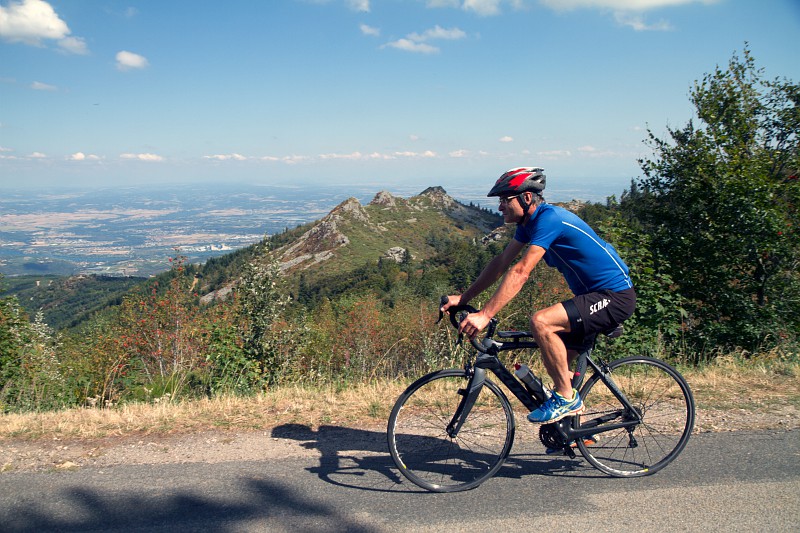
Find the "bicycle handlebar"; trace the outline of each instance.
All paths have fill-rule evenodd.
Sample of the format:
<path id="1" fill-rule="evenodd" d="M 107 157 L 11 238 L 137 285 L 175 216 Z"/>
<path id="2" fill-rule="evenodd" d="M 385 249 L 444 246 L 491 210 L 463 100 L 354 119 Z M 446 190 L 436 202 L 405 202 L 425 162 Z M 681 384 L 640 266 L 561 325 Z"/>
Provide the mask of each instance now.
<path id="1" fill-rule="evenodd" d="M 447 309 L 450 321 L 454 328 L 458 331 L 461 321 L 469 314 L 475 313 L 479 311 L 477 308 L 467 304 L 453 306 Z M 492 318 L 487 329 L 487 334 L 484 340 L 487 344 L 485 345 L 473 338 L 469 339 L 473 347 L 481 353 L 490 353 L 490 348 L 498 343 L 490 339 L 494 334 L 497 324 L 497 318 Z M 450 301 L 446 295 L 440 298 L 440 308 Z M 440 310 L 439 320 L 440 322 L 445 314 Z M 463 336 L 463 332 L 458 335 Z"/>

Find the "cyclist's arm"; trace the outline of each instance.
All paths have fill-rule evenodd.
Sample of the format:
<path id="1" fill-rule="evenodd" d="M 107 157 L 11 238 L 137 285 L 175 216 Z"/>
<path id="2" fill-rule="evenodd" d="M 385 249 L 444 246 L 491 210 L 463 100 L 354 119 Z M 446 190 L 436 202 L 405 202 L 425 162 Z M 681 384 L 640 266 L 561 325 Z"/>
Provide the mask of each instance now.
<path id="1" fill-rule="evenodd" d="M 509 269 L 495 293 L 481 310 L 489 319 L 493 318 L 503 307 L 512 300 L 525 284 L 534 268 L 542 258 L 547 251 L 543 248 L 532 244 L 525 252 L 520 260 Z"/>
<path id="2" fill-rule="evenodd" d="M 460 324 L 459 331 L 473 338 L 488 325 L 489 321 L 509 302 L 514 298 L 528 279 L 531 272 L 545 254 L 546 250 L 538 246 L 532 245 L 526 251 L 518 262 L 508 270 L 496 292 L 479 312 L 468 315 Z"/>
<path id="3" fill-rule="evenodd" d="M 500 255 L 493 258 L 486 266 L 478 277 L 466 291 L 461 296 L 459 304 L 464 305 L 480 294 L 494 283 L 506 272 L 513 261 L 518 255 L 525 245 L 525 244 L 519 241 L 512 239 Z"/>

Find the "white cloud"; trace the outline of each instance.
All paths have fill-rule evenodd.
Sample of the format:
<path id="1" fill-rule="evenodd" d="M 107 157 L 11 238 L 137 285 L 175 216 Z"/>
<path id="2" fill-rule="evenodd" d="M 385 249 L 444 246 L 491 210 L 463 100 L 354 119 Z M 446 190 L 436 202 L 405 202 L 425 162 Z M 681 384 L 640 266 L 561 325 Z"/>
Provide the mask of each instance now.
<path id="1" fill-rule="evenodd" d="M 393 156 L 378 153 L 377 151 L 370 154 L 363 154 L 357 151 L 349 154 L 342 154 L 332 153 L 319 155 L 319 159 L 324 160 L 349 160 L 353 161 L 370 160 L 383 160 L 394 159 Z"/>
<path id="2" fill-rule="evenodd" d="M 9 2 L 8 7 L 0 6 L 0 38 L 10 43 L 21 43 L 33 46 L 44 46 L 43 40 L 56 40 L 63 51 L 79 54 L 87 54 L 88 50 L 84 40 L 78 37 L 70 37 L 71 32 L 68 26 L 58 15 L 50 4 L 42 0 L 23 0 Z"/>
<path id="3" fill-rule="evenodd" d="M 499 139 L 499 142 L 508 143 L 512 142 L 514 141 L 513 137 L 509 136 L 504 136 Z"/>
<path id="4" fill-rule="evenodd" d="M 164 160 L 164 157 L 154 154 L 148 153 L 136 154 L 128 153 L 120 154 L 120 158 L 126 160 L 136 160 L 150 162 L 159 162 Z"/>
<path id="5" fill-rule="evenodd" d="M 283 162 L 287 164 L 294 164 L 310 160 L 309 156 L 294 155 L 289 156 L 285 156 L 279 159 Z"/>
<path id="6" fill-rule="evenodd" d="M 94 161 L 101 160 L 99 156 L 92 154 L 85 154 L 82 152 L 77 152 L 67 157 L 67 160 L 72 161 Z"/>
<path id="7" fill-rule="evenodd" d="M 425 43 L 416 42 L 406 38 L 387 43 L 385 46 L 411 52 L 427 54 L 433 54 L 441 52 L 439 48 Z"/>
<path id="8" fill-rule="evenodd" d="M 377 28 L 373 28 L 373 27 L 366 24 L 359 25 L 359 27 L 364 35 L 368 35 L 371 37 L 379 37 L 381 33 L 381 30 Z"/>
<path id="9" fill-rule="evenodd" d="M 0 152 L 10 152 L 14 151 L 13 149 L 1 146 L 0 147 Z"/>
<path id="10" fill-rule="evenodd" d="M 412 33 L 401 39 L 383 45 L 398 49 L 418 53 L 431 54 L 441 52 L 438 47 L 430 44 L 426 41 L 435 40 L 456 40 L 465 38 L 466 34 L 463 30 L 456 28 L 445 29 L 437 25 L 433 28 L 429 29 L 422 33 Z"/>
<path id="11" fill-rule="evenodd" d="M 56 86 L 50 85 L 42 82 L 34 81 L 30 86 L 31 89 L 41 91 L 56 91 L 58 90 Z"/>
<path id="12" fill-rule="evenodd" d="M 361 32 L 365 35 L 372 36 L 380 36 L 380 29 L 372 27 L 366 24 L 361 24 L 360 27 Z"/>
<path id="13" fill-rule="evenodd" d="M 500 0 L 464 0 L 463 9 L 468 11 L 472 11 L 481 16 L 490 16 L 500 14 Z"/>
<path id="14" fill-rule="evenodd" d="M 552 150 L 548 151 L 543 151 L 537 152 L 536 156 L 545 159 L 551 160 L 571 157 L 572 155 L 571 151 L 567 150 Z"/>
<path id="15" fill-rule="evenodd" d="M 67 37 L 58 41 L 58 45 L 63 51 L 78 55 L 84 55 L 88 54 L 88 48 L 83 38 L 77 37 Z"/>
<path id="16" fill-rule="evenodd" d="M 121 51 L 116 54 L 117 69 L 123 71 L 134 69 L 142 69 L 150 65 L 148 61 L 145 57 L 135 53 L 127 51 Z"/>
<path id="17" fill-rule="evenodd" d="M 467 157 L 471 154 L 468 150 L 460 149 L 448 153 L 449 156 L 455 158 L 462 158 Z"/>
<path id="18" fill-rule="evenodd" d="M 423 152 L 410 152 L 412 151 L 395 152 L 394 155 L 398 157 L 417 158 L 434 158 L 438 155 L 432 151 L 428 150 Z"/>
<path id="19" fill-rule="evenodd" d="M 238 161 L 244 161 L 248 159 L 248 157 L 241 155 L 237 153 L 231 154 L 220 154 L 203 156 L 204 159 L 211 159 L 221 161 L 233 160 Z"/>
<path id="20" fill-rule="evenodd" d="M 617 12 L 614 16 L 618 24 L 631 27 L 636 31 L 670 31 L 674 29 L 669 22 L 662 20 L 654 24 L 650 24 L 646 23 L 641 15 L 622 12 Z"/>
<path id="21" fill-rule="evenodd" d="M 620 11 L 645 11 L 649 10 L 695 3 L 699 3 L 710 4 L 715 3 L 719 0 L 540 0 L 540 3 L 552 9 L 562 11 L 579 9 L 584 8 L 591 8 L 608 9 Z"/>
<path id="22" fill-rule="evenodd" d="M 443 40 L 456 40 L 465 38 L 466 34 L 464 31 L 457 28 L 446 29 L 436 25 L 435 27 L 427 30 L 421 34 L 413 33 L 408 35 L 408 38 L 417 42 L 423 42 L 436 39 Z"/>
<path id="23" fill-rule="evenodd" d="M 539 0 L 541 4 L 556 11 L 568 11 L 580 9 L 598 9 L 613 12 L 616 22 L 621 25 L 629 27 L 637 31 L 670 31 L 674 29 L 668 21 L 662 20 L 655 23 L 649 23 L 642 17 L 644 12 L 657 9 L 698 3 L 709 4 L 716 3 L 720 0 Z"/>
<path id="24" fill-rule="evenodd" d="M 66 23 L 59 17 L 48 3 L 41 0 L 24 0 L 20 2 L 10 2 L 7 8 L 0 5 L 0 37 L 10 42 L 19 42 L 30 45 L 41 46 L 43 39 L 61 39 L 69 35 L 70 31 Z"/>
<path id="25" fill-rule="evenodd" d="M 359 12 L 370 12 L 370 0 L 347 0 L 348 6 L 353 10 Z"/>
<path id="26" fill-rule="evenodd" d="M 586 145 L 578 148 L 578 152 L 582 155 L 586 157 L 594 158 L 609 157 L 614 157 L 618 155 L 615 152 L 606 150 L 600 150 L 595 147 L 590 145 Z"/>
<path id="27" fill-rule="evenodd" d="M 43 159 L 47 157 L 46 154 L 39 152 L 32 152 L 28 157 L 32 159 Z"/>

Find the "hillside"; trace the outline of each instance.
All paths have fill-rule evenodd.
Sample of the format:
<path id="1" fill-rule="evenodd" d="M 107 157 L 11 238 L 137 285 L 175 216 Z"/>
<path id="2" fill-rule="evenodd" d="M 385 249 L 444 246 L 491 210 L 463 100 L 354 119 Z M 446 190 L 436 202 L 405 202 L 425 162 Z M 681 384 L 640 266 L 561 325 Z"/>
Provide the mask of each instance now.
<path id="1" fill-rule="evenodd" d="M 356 198 L 347 199 L 301 235 L 295 242 L 284 245 L 277 251 L 282 270 L 286 272 L 323 269 L 328 274 L 345 272 L 366 261 L 387 257 L 398 260 L 406 253 L 412 260 L 421 260 L 430 257 L 435 251 L 430 243 L 432 236 L 445 234 L 449 237 L 480 238 L 502 224 L 502 218 L 490 212 L 461 204 L 448 195 L 442 187 L 431 187 L 408 200 L 380 191 L 369 204 L 363 207 Z"/>
<path id="2" fill-rule="evenodd" d="M 16 296 L 25 312 L 32 318 L 41 310 L 45 322 L 52 328 L 57 330 L 75 326 L 91 318 L 97 313 L 120 303 L 121 299 L 128 291 L 144 282 L 145 278 L 90 275 L 79 275 L 70 277 L 47 276 L 22 276 L 3 278 L 0 284 L 0 297 L 11 295 Z"/>
<path id="3" fill-rule="evenodd" d="M 354 198 L 346 199 L 318 221 L 287 230 L 266 239 L 290 285 L 296 288 L 300 282 L 313 286 L 330 285 L 335 281 L 344 290 L 350 274 L 369 265 L 376 265 L 383 259 L 391 262 L 420 264 L 436 255 L 443 242 L 480 240 L 502 224 L 502 218 L 497 213 L 455 201 L 442 187 L 430 187 L 416 196 L 404 198 L 381 191 L 365 206 Z M 16 295 L 31 318 L 41 309 L 46 323 L 57 330 L 76 326 L 109 307 L 118 304 L 125 293 L 149 283 L 167 287 L 174 272 L 166 272 L 151 279 L 95 276 L 47 277 L 33 276 L 4 279 L 3 295 Z M 199 284 L 195 287 L 203 303 L 226 297 L 238 281 L 245 266 L 263 247 L 252 245 L 212 259 L 201 265 L 188 265 L 184 275 L 196 277 Z"/>
<path id="4" fill-rule="evenodd" d="M 437 246 L 443 242 L 480 240 L 504 223 L 496 212 L 461 203 L 450 197 L 442 187 L 430 187 L 418 195 L 405 199 L 381 190 L 366 206 L 354 198 L 347 199 L 318 221 L 290 230 L 266 239 L 282 272 L 294 286 L 302 279 L 304 284 L 318 285 L 332 279 L 339 282 L 366 265 L 377 264 L 382 260 L 398 263 L 420 263 L 437 255 Z M 219 283 L 220 274 L 209 270 L 210 265 L 220 261 L 212 261 L 200 271 L 204 279 L 217 279 L 217 284 L 204 283 L 205 302 L 226 296 L 238 279 L 239 271 L 227 271 L 227 283 Z"/>

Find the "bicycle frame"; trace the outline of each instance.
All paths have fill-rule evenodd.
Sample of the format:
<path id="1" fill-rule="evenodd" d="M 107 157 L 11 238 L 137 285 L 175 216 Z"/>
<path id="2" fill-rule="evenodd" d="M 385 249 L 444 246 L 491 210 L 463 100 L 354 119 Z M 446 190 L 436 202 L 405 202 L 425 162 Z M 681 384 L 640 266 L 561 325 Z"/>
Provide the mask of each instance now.
<path id="1" fill-rule="evenodd" d="M 512 342 L 498 342 L 486 336 L 473 365 L 467 364 L 466 369 L 471 376 L 462 399 L 447 429 L 447 433 L 451 438 L 455 438 L 471 410 L 485 381 L 487 370 L 494 374 L 517 399 L 531 411 L 542 405 L 502 363 L 497 356 L 498 352 L 519 349 L 535 349 L 539 347 L 534 341 L 525 341 L 516 336 Z M 615 384 L 605 363 L 596 363 L 591 357 L 592 349 L 579 353 L 577 360 L 576 369 L 573 375 L 572 386 L 578 390 L 583 383 L 587 368 L 591 368 L 608 387 L 620 403 L 623 409 L 581 423 L 579 428 L 573 427 L 574 417 L 568 417 L 553 425 L 565 443 L 595 434 L 597 425 L 622 417 L 621 423 L 604 425 L 602 432 L 625 428 L 633 428 L 643 422 L 640 414 L 631 404 Z"/>

